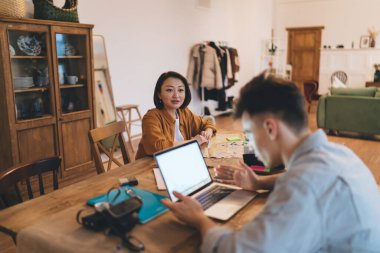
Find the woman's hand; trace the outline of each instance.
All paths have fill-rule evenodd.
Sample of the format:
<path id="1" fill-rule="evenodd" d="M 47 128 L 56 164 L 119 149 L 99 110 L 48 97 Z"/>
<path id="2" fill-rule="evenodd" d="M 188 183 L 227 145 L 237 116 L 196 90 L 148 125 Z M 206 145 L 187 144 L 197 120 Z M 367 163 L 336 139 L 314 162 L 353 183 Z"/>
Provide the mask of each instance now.
<path id="1" fill-rule="evenodd" d="M 197 140 L 198 144 L 201 145 L 204 143 L 208 143 L 208 140 L 206 139 L 207 138 L 201 135 L 197 135 L 192 138 L 196 140 Z"/>
<path id="2" fill-rule="evenodd" d="M 209 141 L 210 141 L 213 135 L 213 130 L 211 128 L 207 128 L 205 131 L 201 131 L 200 135 L 206 138 L 208 142 Z"/>

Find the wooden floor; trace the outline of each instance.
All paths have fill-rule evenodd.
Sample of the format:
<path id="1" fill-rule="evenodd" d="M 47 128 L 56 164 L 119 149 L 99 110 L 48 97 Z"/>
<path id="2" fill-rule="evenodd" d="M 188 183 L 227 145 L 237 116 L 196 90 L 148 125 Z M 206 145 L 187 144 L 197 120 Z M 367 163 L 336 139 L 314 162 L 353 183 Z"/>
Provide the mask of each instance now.
<path id="1" fill-rule="evenodd" d="M 364 162 L 370 169 L 375 177 L 378 184 L 380 184 L 380 138 L 375 139 L 361 138 L 346 135 L 344 136 L 328 136 L 329 140 L 338 143 L 342 144 L 353 150 Z M 242 127 L 240 121 L 236 120 L 235 121 L 231 115 L 224 116 L 220 116 L 216 118 L 216 124 L 217 128 L 221 129 L 230 130 L 242 130 Z M 11 239 L 0 233 L 0 253 L 13 253 L 17 251 Z M 315 131 L 317 129 L 316 124 L 316 113 L 315 115 L 316 107 L 314 103 L 312 109 L 309 115 L 309 123 L 311 130 Z M 133 140 L 133 145 L 136 151 L 139 139 Z M 69 182 L 59 186 L 63 187 L 71 183 L 76 183 L 73 181 Z M 134 158 L 134 152 L 133 155 Z"/>

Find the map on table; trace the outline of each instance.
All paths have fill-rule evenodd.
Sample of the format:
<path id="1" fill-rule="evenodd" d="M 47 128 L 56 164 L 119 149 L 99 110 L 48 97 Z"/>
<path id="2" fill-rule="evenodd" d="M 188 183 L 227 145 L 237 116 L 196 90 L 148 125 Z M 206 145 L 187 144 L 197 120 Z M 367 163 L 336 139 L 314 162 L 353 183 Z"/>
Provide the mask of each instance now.
<path id="1" fill-rule="evenodd" d="M 204 157 L 209 158 L 242 158 L 244 151 L 244 147 L 247 143 L 244 134 L 241 133 L 235 134 L 218 134 L 212 138 L 210 142 L 207 147 L 202 147 L 202 152 Z"/>

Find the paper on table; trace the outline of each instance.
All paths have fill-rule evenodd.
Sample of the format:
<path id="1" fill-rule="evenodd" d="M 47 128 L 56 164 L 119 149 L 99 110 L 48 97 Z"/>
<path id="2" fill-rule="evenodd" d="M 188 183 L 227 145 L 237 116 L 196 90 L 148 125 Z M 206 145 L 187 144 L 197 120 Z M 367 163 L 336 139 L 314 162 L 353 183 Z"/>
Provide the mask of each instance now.
<path id="1" fill-rule="evenodd" d="M 159 168 L 153 168 L 154 175 L 155 177 L 158 190 L 166 190 L 166 186 L 163 179 L 161 174 Z"/>
<path id="2" fill-rule="evenodd" d="M 241 141 L 241 140 L 240 136 L 229 136 L 231 137 L 227 137 L 226 140 L 229 141 Z"/>

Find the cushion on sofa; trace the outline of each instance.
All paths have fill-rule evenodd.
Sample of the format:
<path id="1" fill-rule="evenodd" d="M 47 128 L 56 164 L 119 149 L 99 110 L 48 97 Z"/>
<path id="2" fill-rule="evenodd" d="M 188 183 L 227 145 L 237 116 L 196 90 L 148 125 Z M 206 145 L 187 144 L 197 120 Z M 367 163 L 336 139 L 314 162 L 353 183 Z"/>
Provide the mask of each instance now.
<path id="1" fill-rule="evenodd" d="M 365 88 L 333 88 L 331 89 L 331 93 L 332 95 L 349 96 L 357 96 L 374 97 L 376 92 L 377 87 L 369 87 Z"/>

